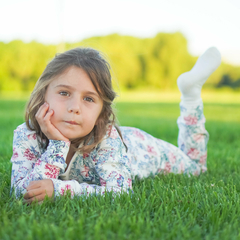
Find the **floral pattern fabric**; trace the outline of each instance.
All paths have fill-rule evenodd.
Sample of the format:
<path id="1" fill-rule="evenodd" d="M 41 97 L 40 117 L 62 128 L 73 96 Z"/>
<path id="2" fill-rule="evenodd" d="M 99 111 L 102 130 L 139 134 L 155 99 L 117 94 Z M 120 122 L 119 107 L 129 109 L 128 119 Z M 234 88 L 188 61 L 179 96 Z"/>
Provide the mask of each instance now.
<path id="1" fill-rule="evenodd" d="M 67 164 L 65 162 L 69 149 L 71 143 L 63 141 L 50 140 L 48 145 L 45 149 L 35 132 L 28 130 L 25 123 L 19 126 L 14 132 L 12 163 L 11 185 L 15 190 L 17 196 L 26 193 L 26 189 L 31 181 L 46 179 L 51 179 L 54 185 L 55 196 L 61 195 L 65 194 L 66 190 L 70 191 L 72 196 L 76 195 L 80 196 L 84 194 L 88 195 L 93 193 L 100 194 L 111 191 L 118 194 L 122 191 L 129 192 L 132 188 L 132 181 L 136 176 L 140 178 L 146 177 L 160 173 L 181 173 L 197 175 L 206 170 L 207 146 L 208 134 L 204 127 L 205 121 L 202 104 L 195 106 L 188 106 L 180 104 L 181 114 L 177 121 L 179 128 L 178 147 L 152 136 L 141 130 L 131 127 L 120 127 L 123 138 L 122 140 L 116 129 L 110 126 L 103 141 L 89 154 L 83 154 L 76 151 L 66 171 Z"/>

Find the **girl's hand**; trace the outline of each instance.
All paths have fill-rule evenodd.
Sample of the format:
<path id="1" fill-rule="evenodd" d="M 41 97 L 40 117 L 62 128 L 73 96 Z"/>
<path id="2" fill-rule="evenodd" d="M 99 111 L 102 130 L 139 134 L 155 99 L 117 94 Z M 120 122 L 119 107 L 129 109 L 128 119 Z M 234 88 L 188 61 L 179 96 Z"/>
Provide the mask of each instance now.
<path id="1" fill-rule="evenodd" d="M 35 200 L 39 201 L 37 202 L 43 201 L 46 195 L 47 195 L 50 197 L 52 197 L 54 190 L 54 188 L 52 180 L 48 179 L 44 179 L 46 180 L 31 181 L 29 185 L 26 189 L 27 189 L 27 193 L 24 196 L 25 202 L 27 203 L 31 203 Z"/>
<path id="2" fill-rule="evenodd" d="M 58 129 L 51 123 L 50 119 L 54 112 L 53 110 L 48 111 L 49 109 L 49 105 L 46 103 L 44 103 L 39 109 L 36 114 L 35 117 L 40 126 L 41 130 L 49 140 L 55 140 L 70 141 L 66 137 L 62 135 Z"/>

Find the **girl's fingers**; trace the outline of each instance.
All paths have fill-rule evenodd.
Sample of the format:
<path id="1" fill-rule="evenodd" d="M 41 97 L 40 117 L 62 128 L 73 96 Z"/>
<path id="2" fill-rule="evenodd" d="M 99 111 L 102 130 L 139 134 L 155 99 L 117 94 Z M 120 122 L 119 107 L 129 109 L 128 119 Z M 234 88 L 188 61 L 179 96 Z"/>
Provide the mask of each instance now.
<path id="1" fill-rule="evenodd" d="M 39 195 L 25 200 L 24 202 L 26 203 L 30 203 L 28 204 L 32 203 L 32 202 L 37 200 L 38 202 L 43 201 L 46 195 L 46 194 L 43 193 Z"/>
<path id="2" fill-rule="evenodd" d="M 51 117 L 53 116 L 54 112 L 51 108 L 51 110 L 49 110 L 49 105 L 46 103 L 44 103 L 39 109 L 35 116 L 36 119 L 42 131 L 48 139 L 57 140 L 69 141 L 67 138 L 62 135 L 59 131 L 51 122 Z"/>
<path id="3" fill-rule="evenodd" d="M 25 193 L 24 198 L 25 200 L 37 197 L 40 195 L 42 195 L 44 193 L 42 188 L 35 188 L 37 189 L 28 190 L 26 194 Z"/>
<path id="4" fill-rule="evenodd" d="M 47 137 L 49 137 L 53 138 L 53 139 L 59 135 L 59 132 L 51 122 L 51 118 L 54 113 L 54 112 L 55 111 L 51 110 L 48 112 L 47 113 L 43 119 L 41 124 L 39 124 L 41 128 L 41 129 Z M 57 138 L 56 140 L 58 140 Z"/>
<path id="5" fill-rule="evenodd" d="M 48 179 L 43 179 L 45 180 L 32 181 L 27 188 L 27 192 L 24 196 L 24 199 L 28 199 L 42 194 L 48 195 L 50 198 L 53 194 L 54 190 L 54 188 L 52 180 Z"/>
<path id="6" fill-rule="evenodd" d="M 39 109 L 36 115 L 35 114 L 36 119 L 38 122 L 42 131 L 43 131 L 45 135 L 52 131 L 53 130 L 52 127 L 53 127 L 50 120 L 52 115 L 54 114 L 53 110 L 48 111 L 49 109 L 49 105 L 46 103 L 44 103 Z"/>
<path id="7" fill-rule="evenodd" d="M 38 121 L 44 118 L 49 108 L 49 105 L 47 103 L 43 103 L 45 104 L 41 105 L 35 116 L 37 120 Z"/>
<path id="8" fill-rule="evenodd" d="M 26 189 L 27 189 L 27 191 L 37 188 L 41 187 L 41 185 L 40 181 L 31 181 Z"/>
<path id="9" fill-rule="evenodd" d="M 54 112 L 53 110 L 50 110 L 45 114 L 44 119 L 45 121 L 49 122 L 51 117 L 52 117 L 52 116 Z"/>

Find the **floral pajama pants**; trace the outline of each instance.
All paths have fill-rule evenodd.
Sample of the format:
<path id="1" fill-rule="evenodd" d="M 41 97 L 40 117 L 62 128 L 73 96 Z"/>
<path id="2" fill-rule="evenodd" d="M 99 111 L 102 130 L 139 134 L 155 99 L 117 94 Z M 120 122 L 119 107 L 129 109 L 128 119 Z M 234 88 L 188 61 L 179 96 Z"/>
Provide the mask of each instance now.
<path id="1" fill-rule="evenodd" d="M 124 141 L 128 148 L 128 154 L 131 172 L 132 172 L 132 179 L 136 176 L 141 177 L 147 177 L 152 174 L 155 175 L 159 173 L 180 173 L 197 175 L 207 170 L 206 164 L 207 154 L 207 144 L 209 137 L 208 133 L 205 128 L 205 118 L 203 114 L 203 105 L 202 103 L 192 106 L 187 106 L 182 103 L 180 104 L 181 114 L 177 121 L 179 129 L 178 142 L 178 147 L 175 146 L 165 141 L 156 138 L 139 129 L 128 127 L 120 127 Z"/>

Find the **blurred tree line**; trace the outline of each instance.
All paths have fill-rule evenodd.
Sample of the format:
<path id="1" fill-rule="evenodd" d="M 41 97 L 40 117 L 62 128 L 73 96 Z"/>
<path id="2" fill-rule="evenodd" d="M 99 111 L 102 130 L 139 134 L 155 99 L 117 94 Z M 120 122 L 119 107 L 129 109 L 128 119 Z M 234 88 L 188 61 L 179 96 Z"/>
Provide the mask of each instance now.
<path id="1" fill-rule="evenodd" d="M 191 69 L 198 58 L 190 55 L 187 48 L 187 40 L 180 32 L 174 33 L 160 33 L 152 38 L 140 38 L 129 36 L 123 36 L 116 34 L 89 38 L 77 43 L 65 43 L 65 50 L 80 46 L 91 47 L 95 48 L 105 53 L 112 67 L 112 71 L 113 77 L 117 79 L 118 84 L 122 90 L 129 89 L 151 88 L 163 90 L 177 88 L 176 79 L 182 73 Z M 46 45 L 36 42 L 25 43 L 19 40 L 17 40 L 7 43 L 0 42 L 0 92 L 7 91 L 31 91 L 46 65 L 55 55 L 59 51 L 59 46 L 55 45 Z M 220 67 L 212 75 L 208 81 L 206 87 L 213 88 L 217 88 L 227 86 L 233 88 L 240 88 L 240 67 L 233 66 L 222 62 Z"/>

